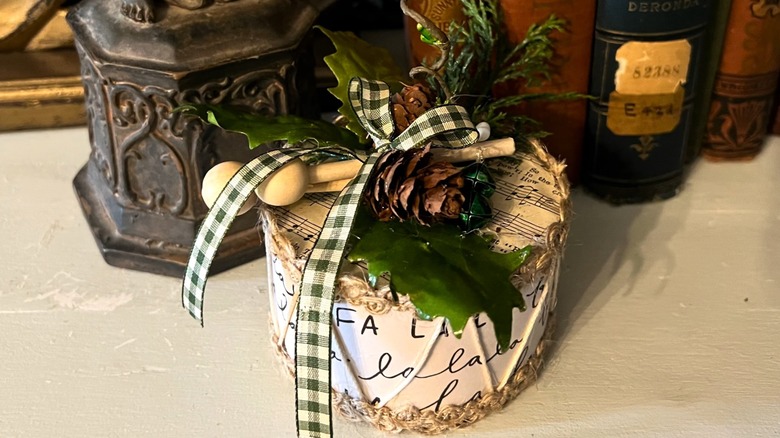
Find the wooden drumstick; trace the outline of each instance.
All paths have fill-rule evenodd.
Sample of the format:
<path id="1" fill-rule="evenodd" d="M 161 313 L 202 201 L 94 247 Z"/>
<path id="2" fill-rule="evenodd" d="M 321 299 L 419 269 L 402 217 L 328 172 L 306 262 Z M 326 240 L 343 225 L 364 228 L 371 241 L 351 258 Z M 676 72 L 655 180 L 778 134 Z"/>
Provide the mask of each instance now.
<path id="1" fill-rule="evenodd" d="M 308 166 L 299 159 L 295 159 L 283 166 L 271 175 L 255 190 L 255 194 L 266 204 L 277 206 L 289 205 L 298 201 L 306 192 L 322 192 L 341 191 L 351 180 L 356 175 L 363 163 L 358 160 L 341 161 Z M 435 148 L 431 150 L 435 161 L 463 162 L 512 155 L 515 151 L 515 144 L 513 139 L 509 138 L 481 142 L 468 147 L 457 149 Z M 214 178 L 212 182 L 216 187 L 209 188 L 211 192 L 215 192 L 214 200 L 234 172 L 224 172 L 220 179 Z M 204 192 L 206 189 L 206 181 L 209 177 L 208 173 L 204 183 Z M 250 208 L 245 205 L 240 214 Z M 240 167 L 240 162 L 232 165 Z"/>
<path id="2" fill-rule="evenodd" d="M 255 189 L 256 195 L 267 204 L 277 206 L 289 205 L 301 199 L 310 186 L 352 178 L 356 175 L 363 163 L 358 160 L 341 161 L 308 166 L 299 159 L 295 159 L 283 166 L 271 175 Z"/>
<path id="3" fill-rule="evenodd" d="M 234 161 L 228 161 L 226 162 L 218 163 L 207 172 L 202 182 L 201 193 L 204 202 L 210 209 L 219 195 L 232 177 L 245 164 Z M 257 203 L 257 196 L 252 192 L 238 213 L 240 215 L 250 210 Z"/>
<path id="4" fill-rule="evenodd" d="M 509 138 L 495 140 L 482 142 L 469 147 L 458 149 L 435 148 L 431 150 L 435 162 L 436 161 L 460 162 L 499 157 L 512 155 L 515 151 L 515 144 L 513 139 Z M 324 192 L 339 192 L 352 180 L 352 176 L 344 179 L 310 185 L 305 193 Z"/>
<path id="5" fill-rule="evenodd" d="M 305 193 L 335 192 L 339 192 L 345 188 L 346 186 L 353 178 L 347 178 L 338 180 L 309 185 Z"/>
<path id="6" fill-rule="evenodd" d="M 459 162 L 470 161 L 513 155 L 515 151 L 515 141 L 511 138 L 501 138 L 503 139 L 491 140 L 482 142 L 466 147 L 457 149 L 441 148 L 434 148 L 430 150 L 433 157 L 433 161 L 446 161 L 455 163 Z"/>
<path id="7" fill-rule="evenodd" d="M 359 160 L 355 160 L 327 163 L 315 166 L 307 166 L 300 160 L 296 159 L 287 164 L 265 180 L 249 197 L 237 214 L 243 214 L 251 209 L 259 197 L 269 205 L 288 205 L 294 203 L 307 192 L 329 192 L 342 190 L 358 171 L 362 164 Z M 221 192 L 235 173 L 242 167 L 243 163 L 232 161 L 217 164 L 205 174 L 202 184 L 201 194 L 205 204 L 211 208 Z"/>

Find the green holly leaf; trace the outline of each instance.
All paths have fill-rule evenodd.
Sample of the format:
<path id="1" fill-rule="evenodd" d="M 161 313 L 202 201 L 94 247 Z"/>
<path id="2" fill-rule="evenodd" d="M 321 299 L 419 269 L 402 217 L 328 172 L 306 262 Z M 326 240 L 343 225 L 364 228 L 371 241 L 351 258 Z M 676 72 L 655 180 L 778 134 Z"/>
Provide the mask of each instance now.
<path id="1" fill-rule="evenodd" d="M 510 282 L 511 274 L 525 262 L 532 250 L 531 246 L 504 255 L 490 250 L 491 241 L 474 233 L 463 235 L 456 226 L 441 224 L 428 227 L 411 222 L 381 222 L 375 220 L 362 208 L 353 232 L 355 243 L 347 258 L 353 262 L 363 261 L 367 263 L 369 276 L 377 277 L 386 273 L 390 273 L 390 287 L 394 294 L 406 294 L 422 314 L 432 317 L 443 316 L 449 320 L 456 336 L 460 336 L 467 322 L 468 318 L 480 312 L 485 312 L 494 324 L 497 339 L 502 350 L 507 349 L 511 341 L 512 319 L 512 309 L 516 307 L 522 311 L 526 308 L 522 295 Z"/>
<path id="2" fill-rule="evenodd" d="M 357 77 L 373 80 L 380 80 L 390 84 L 391 88 L 406 79 L 400 68 L 386 49 L 372 45 L 361 39 L 351 32 L 344 32 L 330 31 L 324 28 L 317 26 L 331 41 L 336 49 L 335 53 L 325 56 L 324 60 L 334 74 L 338 82 L 338 86 L 327 89 L 343 103 L 338 111 L 349 119 L 347 127 L 361 138 L 366 138 L 366 132 L 359 123 L 358 119 L 349 102 L 348 93 L 348 86 L 351 79 Z"/>
<path id="3" fill-rule="evenodd" d="M 321 147 L 341 146 L 354 150 L 365 149 L 353 132 L 322 120 L 308 119 L 292 115 L 270 116 L 264 116 L 212 105 L 200 104 L 187 104 L 176 109 L 184 113 L 193 114 L 210 123 L 221 127 L 226 130 L 243 134 L 248 138 L 250 150 L 260 145 L 275 141 L 286 141 L 293 144 L 308 140 L 316 141 Z"/>

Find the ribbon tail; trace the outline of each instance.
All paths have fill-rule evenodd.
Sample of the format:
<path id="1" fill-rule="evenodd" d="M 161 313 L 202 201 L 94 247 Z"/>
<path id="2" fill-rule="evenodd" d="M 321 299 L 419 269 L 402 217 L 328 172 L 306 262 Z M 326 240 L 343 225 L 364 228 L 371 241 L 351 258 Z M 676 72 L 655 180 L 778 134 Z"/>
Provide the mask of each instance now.
<path id="1" fill-rule="evenodd" d="M 332 437 L 330 356 L 331 352 L 331 316 L 338 272 L 361 199 L 372 169 L 381 154 L 373 153 L 367 160 L 351 183 L 342 191 L 327 217 L 320 235 L 304 268 L 298 307 L 295 362 L 296 374 L 296 413 L 299 437 L 306 438 Z"/>
<path id="2" fill-rule="evenodd" d="M 209 270 L 218 248 L 241 207 L 255 188 L 265 180 L 269 175 L 289 161 L 311 152 L 311 150 L 284 149 L 271 151 L 251 161 L 241 168 L 230 180 L 201 224 L 194 243 L 184 275 L 182 287 L 182 304 L 196 320 L 203 322 L 202 310 L 205 288 Z"/>

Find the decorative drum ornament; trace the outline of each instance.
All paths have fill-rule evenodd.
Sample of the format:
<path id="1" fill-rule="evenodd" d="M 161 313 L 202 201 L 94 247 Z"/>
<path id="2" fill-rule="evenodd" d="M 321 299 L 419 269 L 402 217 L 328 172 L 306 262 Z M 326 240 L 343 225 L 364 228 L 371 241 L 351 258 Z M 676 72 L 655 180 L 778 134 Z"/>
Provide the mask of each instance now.
<path id="1" fill-rule="evenodd" d="M 511 342 L 505 352 L 500 349 L 492 322 L 483 312 L 472 317 L 459 337 L 444 318 L 423 319 L 405 294 L 395 301 L 390 291 L 388 278 L 379 278 L 375 288 L 371 286 L 365 265 L 344 260 L 339 273 L 337 294 L 332 312 L 331 379 L 334 409 L 347 419 L 367 421 L 383 431 L 410 430 L 421 433 L 440 433 L 466 426 L 501 408 L 535 380 L 551 335 L 561 257 L 568 229 L 569 205 L 569 185 L 563 173 L 564 166 L 555 161 L 537 141 L 530 141 L 532 152 L 519 152 L 511 157 L 490 159 L 485 162 L 495 179 L 496 189 L 490 199 L 495 214 L 482 231 L 496 237 L 492 249 L 498 252 L 509 252 L 531 245 L 535 247 L 531 257 L 517 272 L 513 282 L 526 302 L 526 310 L 513 309 Z M 298 290 L 304 266 L 336 197 L 336 193 L 310 193 L 297 203 L 284 207 L 263 206 L 261 214 L 266 246 L 273 341 L 281 358 L 294 374 L 295 322 Z"/>

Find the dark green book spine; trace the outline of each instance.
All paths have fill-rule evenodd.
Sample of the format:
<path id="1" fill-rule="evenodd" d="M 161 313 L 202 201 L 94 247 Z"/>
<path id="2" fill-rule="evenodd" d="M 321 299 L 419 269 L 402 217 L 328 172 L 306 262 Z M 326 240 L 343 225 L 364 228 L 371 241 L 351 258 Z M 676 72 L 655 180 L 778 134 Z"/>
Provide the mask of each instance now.
<path id="1" fill-rule="evenodd" d="M 705 39 L 711 4 L 711 0 L 666 0 L 648 1 L 598 0 L 589 93 L 597 98 L 589 104 L 583 167 L 583 184 L 593 193 L 615 203 L 640 202 L 671 197 L 677 193 L 682 182 L 685 162 L 695 141 L 692 129 L 699 84 L 706 45 Z"/>

